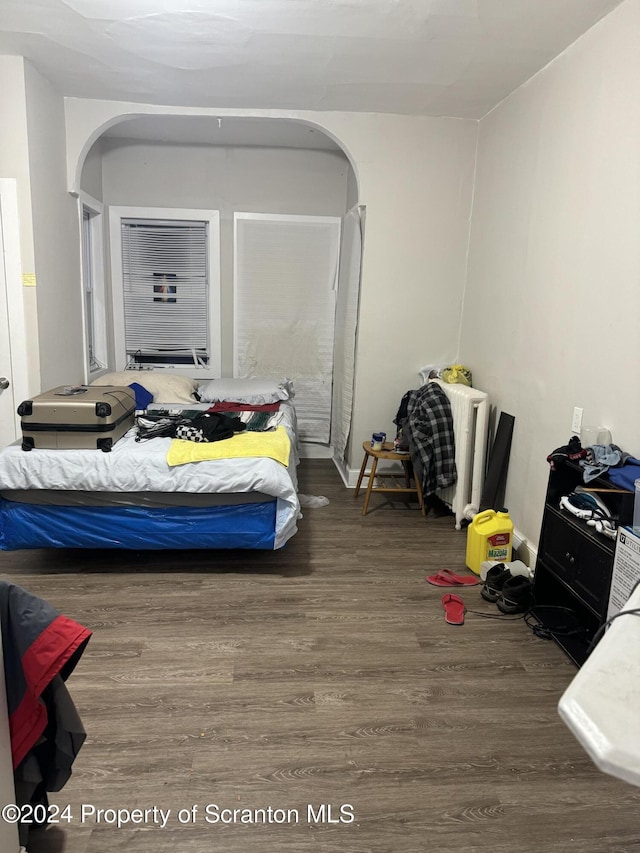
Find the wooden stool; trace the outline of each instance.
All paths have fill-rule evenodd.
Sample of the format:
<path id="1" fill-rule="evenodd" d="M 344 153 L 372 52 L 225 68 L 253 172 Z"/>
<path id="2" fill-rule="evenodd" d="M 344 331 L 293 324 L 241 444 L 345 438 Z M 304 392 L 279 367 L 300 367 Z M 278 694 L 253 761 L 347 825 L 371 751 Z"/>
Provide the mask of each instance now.
<path id="1" fill-rule="evenodd" d="M 354 499 L 358 497 L 363 478 L 369 477 L 363 508 L 362 515 L 366 515 L 370 498 L 373 492 L 404 494 L 413 494 L 417 495 L 422 516 L 426 516 L 421 486 L 418 480 L 414 475 L 409 455 L 394 451 L 392 442 L 386 442 L 381 450 L 373 450 L 369 441 L 363 441 L 364 456 L 355 491 Z M 400 481 L 398 475 L 392 473 L 376 474 L 377 464 L 379 459 L 402 462 L 404 469 L 404 487 Z M 374 486 L 376 475 L 384 483 L 380 486 Z M 369 459 L 372 460 L 371 469 L 368 473 L 366 469 Z M 395 485 L 385 485 L 385 480 L 392 480 Z M 413 476 L 415 486 L 411 486 L 411 476 Z"/>

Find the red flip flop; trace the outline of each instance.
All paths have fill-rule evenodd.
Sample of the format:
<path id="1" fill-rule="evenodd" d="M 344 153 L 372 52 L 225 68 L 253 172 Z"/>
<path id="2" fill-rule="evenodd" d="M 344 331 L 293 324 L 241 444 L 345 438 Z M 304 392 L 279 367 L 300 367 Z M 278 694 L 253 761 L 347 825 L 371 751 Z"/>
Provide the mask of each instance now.
<path id="1" fill-rule="evenodd" d="M 444 569 L 439 571 L 434 575 L 426 577 L 427 582 L 433 585 L 445 587 L 464 586 L 471 586 L 478 585 L 480 582 L 477 576 L 471 575 L 462 576 L 455 573 L 448 569 Z"/>
<path id="2" fill-rule="evenodd" d="M 445 620 L 448 624 L 457 625 L 462 625 L 464 622 L 465 606 L 463 601 L 458 595 L 448 593 L 442 596 L 442 604 L 445 611 Z"/>

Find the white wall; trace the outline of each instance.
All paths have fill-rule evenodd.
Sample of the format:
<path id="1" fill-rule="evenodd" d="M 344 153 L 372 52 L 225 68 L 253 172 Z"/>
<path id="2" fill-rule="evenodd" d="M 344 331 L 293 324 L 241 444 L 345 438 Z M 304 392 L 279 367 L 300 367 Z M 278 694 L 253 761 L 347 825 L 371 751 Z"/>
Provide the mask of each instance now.
<path id="1" fill-rule="evenodd" d="M 0 56 L 0 177 L 16 179 L 19 214 L 20 248 L 22 272 L 31 273 L 35 272 L 28 144 L 26 97 L 25 86 L 25 63 L 23 57 L 11 56 Z M 28 356 L 27 370 L 29 393 L 39 392 L 39 361 L 37 327 L 36 287 L 23 287 L 24 310 Z"/>
<path id="2" fill-rule="evenodd" d="M 640 455 L 640 344 L 640 0 L 628 0 L 481 121 L 468 279 L 462 329 L 461 360 L 473 367 L 475 384 L 487 391 L 499 408 L 516 416 L 506 499 L 514 523 L 535 544 L 538 539 L 548 471 L 547 454 L 570 438 L 573 406 L 584 407 L 584 423 L 609 426 L 615 443 L 636 455 Z"/>
<path id="3" fill-rule="evenodd" d="M 340 215 L 345 212 L 348 162 L 340 152 L 301 149 L 164 144 L 106 138 L 102 143 L 102 168 L 103 202 L 107 205 L 171 206 L 188 208 L 215 207 L 230 216 L 235 211 L 328 215 Z"/>
<path id="4" fill-rule="evenodd" d="M 18 202 L 21 227 L 21 252 L 24 269 L 33 271 L 33 243 L 32 232 L 29 166 L 24 61 L 22 57 L 0 55 L 0 115 L 2 119 L 0 126 L 0 176 L 17 179 L 18 190 Z"/>
<path id="5" fill-rule="evenodd" d="M 102 201 L 102 143 L 99 139 L 92 147 L 88 153 L 83 166 L 81 180 L 81 187 L 82 191 L 98 201 Z"/>
<path id="6" fill-rule="evenodd" d="M 360 467 L 363 441 L 376 429 L 395 435 L 392 421 L 404 392 L 419 385 L 418 370 L 426 363 L 450 363 L 456 359 L 464 287 L 477 128 L 475 121 L 384 116 L 367 117 L 371 124 L 352 116 L 342 132 L 347 138 L 357 166 L 361 193 L 360 202 L 367 205 L 355 381 L 354 412 L 350 452 L 350 468 Z"/>
<path id="7" fill-rule="evenodd" d="M 46 388 L 83 381 L 84 371 L 82 309 L 80 282 L 80 241 L 76 202 L 68 193 L 66 181 L 64 100 L 27 61 L 25 71 L 29 164 L 38 314 L 38 332 L 41 387 Z"/>
<path id="8" fill-rule="evenodd" d="M 353 207 L 358 204 L 358 200 L 359 196 L 356 176 L 351 168 L 349 171 L 347 182 L 347 190 L 346 207 L 348 211 Z"/>

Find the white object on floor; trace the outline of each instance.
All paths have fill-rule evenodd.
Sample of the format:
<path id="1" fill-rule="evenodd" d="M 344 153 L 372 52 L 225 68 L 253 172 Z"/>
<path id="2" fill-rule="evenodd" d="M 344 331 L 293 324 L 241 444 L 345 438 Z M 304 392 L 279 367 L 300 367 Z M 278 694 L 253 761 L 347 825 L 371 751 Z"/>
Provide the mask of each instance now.
<path id="1" fill-rule="evenodd" d="M 330 503 L 329 499 L 324 496 L 317 496 L 301 494 L 298 494 L 299 503 L 301 507 L 322 507 L 327 505 Z"/>
<path id="2" fill-rule="evenodd" d="M 523 576 L 531 580 L 533 576 L 533 571 L 520 560 L 516 560 L 511 562 L 495 561 L 485 561 L 481 562 L 480 577 L 482 581 L 486 580 L 487 573 L 489 569 L 496 565 L 505 565 L 509 570 L 512 576 Z"/>
<path id="3" fill-rule="evenodd" d="M 638 711 L 640 700 L 640 615 L 624 615 L 624 611 L 640 607 L 640 585 L 632 593 L 621 611 L 574 678 L 559 701 L 558 710 L 561 717 L 600 770 L 636 785 L 640 785 L 640 718 Z"/>

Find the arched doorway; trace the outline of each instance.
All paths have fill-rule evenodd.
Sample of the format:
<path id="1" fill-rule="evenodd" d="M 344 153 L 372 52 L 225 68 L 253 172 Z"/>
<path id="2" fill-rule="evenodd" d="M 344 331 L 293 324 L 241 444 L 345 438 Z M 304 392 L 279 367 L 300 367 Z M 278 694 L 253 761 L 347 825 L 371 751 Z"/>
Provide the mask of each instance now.
<path id="1" fill-rule="evenodd" d="M 108 128 L 94 143 L 83 163 L 80 182 L 81 197 L 106 211 L 115 207 L 215 210 L 219 212 L 221 375 L 230 376 L 238 369 L 235 330 L 237 323 L 237 214 L 303 219 L 333 217 L 343 222 L 342 232 L 358 245 L 341 245 L 339 273 L 333 285 L 335 327 L 330 332 L 331 375 L 322 377 L 328 404 L 319 413 L 327 429 L 307 432 L 310 442 L 316 445 L 313 455 L 331 455 L 330 444 L 336 444 L 339 458 L 343 457 L 350 419 L 358 293 L 361 233 L 357 204 L 358 198 L 357 179 L 348 157 L 338 143 L 318 127 L 299 120 L 238 117 L 144 115 L 128 117 Z M 113 264 L 107 261 L 104 304 L 109 367 L 123 356 L 114 350 L 114 314 L 111 287 Z M 309 377 L 295 376 L 302 387 Z M 313 371 L 312 360 L 307 360 L 305 369 Z M 254 363 L 252 373 L 260 369 Z M 349 225 L 344 221 L 349 211 Z"/>

